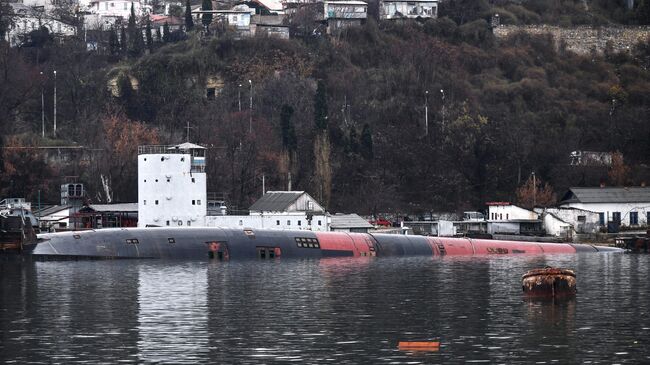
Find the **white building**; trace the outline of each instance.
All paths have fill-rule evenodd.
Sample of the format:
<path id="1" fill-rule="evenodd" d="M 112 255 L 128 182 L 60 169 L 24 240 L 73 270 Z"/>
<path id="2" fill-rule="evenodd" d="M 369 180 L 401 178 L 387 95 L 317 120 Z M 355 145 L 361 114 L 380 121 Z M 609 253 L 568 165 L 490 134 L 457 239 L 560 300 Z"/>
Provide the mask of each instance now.
<path id="1" fill-rule="evenodd" d="M 538 219 L 538 214 L 533 211 L 522 208 L 507 202 L 489 202 L 485 204 L 488 206 L 488 211 L 487 220 L 492 221 L 522 220 L 534 220 Z"/>
<path id="2" fill-rule="evenodd" d="M 360 26 L 367 18 L 367 3 L 363 1 L 353 0 L 325 0 L 323 3 L 323 20 L 327 22 L 327 30 L 329 34 L 335 33 L 344 28 L 351 26 Z"/>
<path id="3" fill-rule="evenodd" d="M 571 208 L 576 208 L 597 213 L 599 216 L 599 225 L 603 226 L 609 223 L 618 223 L 622 226 L 636 227 L 647 226 L 650 219 L 650 187 L 607 187 L 585 188 L 572 187 L 563 197 L 560 203 L 560 207 Z"/>
<path id="4" fill-rule="evenodd" d="M 151 12 L 151 6 L 143 4 L 145 2 L 125 0 L 91 0 L 88 11 L 100 17 L 106 21 L 114 21 L 118 19 L 127 20 L 131 13 L 131 6 L 133 6 L 136 17 L 141 17 Z"/>
<path id="5" fill-rule="evenodd" d="M 380 2 L 380 19 L 386 19 L 423 18 L 437 18 L 438 14 L 438 0 L 384 0 Z"/>
<path id="6" fill-rule="evenodd" d="M 207 201 L 205 165 L 205 147 L 189 143 L 184 143 L 174 146 L 140 146 L 138 153 L 138 226 L 205 226 L 205 219 L 207 212 Z"/>
<path id="7" fill-rule="evenodd" d="M 19 3 L 9 3 L 14 14 L 13 19 L 13 24 L 8 30 L 5 35 L 5 39 L 12 47 L 22 45 L 26 35 L 33 31 L 40 29 L 42 27 L 46 27 L 50 33 L 55 36 L 73 36 L 76 32 L 75 26 L 64 22 L 56 18 L 49 12 L 43 8 L 27 6 Z"/>

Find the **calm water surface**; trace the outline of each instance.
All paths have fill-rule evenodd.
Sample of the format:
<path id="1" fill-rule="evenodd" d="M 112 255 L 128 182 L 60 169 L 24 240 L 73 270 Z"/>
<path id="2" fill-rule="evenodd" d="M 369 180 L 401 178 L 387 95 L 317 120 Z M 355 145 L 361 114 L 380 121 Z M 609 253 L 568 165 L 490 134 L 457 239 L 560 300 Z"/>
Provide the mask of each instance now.
<path id="1" fill-rule="evenodd" d="M 21 263 L 0 261 L 0 363 L 309 363 L 389 364 L 398 363 L 650 363 L 650 255 L 592 254 L 588 255 L 522 257 L 348 259 L 209 262 L 145 261 L 98 261 Z M 521 276 L 526 270 L 547 265 L 575 268 L 578 278 L 578 294 L 575 300 L 556 302 L 524 301 L 521 292 Z M 398 341 L 441 341 L 440 352 L 430 353 L 398 352 Z"/>

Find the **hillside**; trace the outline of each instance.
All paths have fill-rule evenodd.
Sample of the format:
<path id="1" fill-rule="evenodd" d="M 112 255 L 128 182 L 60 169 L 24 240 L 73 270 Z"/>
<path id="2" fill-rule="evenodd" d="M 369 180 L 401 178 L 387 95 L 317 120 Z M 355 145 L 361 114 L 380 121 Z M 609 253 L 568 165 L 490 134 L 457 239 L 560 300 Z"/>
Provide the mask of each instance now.
<path id="1" fill-rule="evenodd" d="M 0 121 L 5 146 L 79 144 L 91 151 L 77 161 L 45 163 L 39 150 L 4 148 L 0 196 L 23 196 L 35 200 L 39 189 L 47 201 L 57 201 L 58 185 L 69 176 L 86 184 L 94 201 L 136 201 L 136 151 L 139 144 L 183 142 L 189 129 L 190 141 L 208 145 L 209 190 L 227 193 L 231 206 L 246 207 L 261 194 L 261 178 L 264 174 L 267 189 L 284 189 L 291 171 L 293 189 L 308 191 L 332 211 L 377 212 L 393 211 L 410 212 L 475 209 L 488 200 L 515 200 L 515 191 L 534 170 L 539 180 L 550 183 L 558 193 L 570 185 L 637 184 L 650 181 L 650 124 L 647 117 L 650 104 L 650 41 L 638 44 L 627 52 L 580 56 L 555 45 L 549 36 L 517 33 L 496 40 L 484 19 L 459 24 L 448 18 L 424 22 L 384 23 L 369 21 L 362 27 L 348 29 L 339 36 L 284 40 L 264 38 L 235 39 L 228 32 L 208 38 L 197 33 L 175 43 L 157 45 L 151 54 L 126 59 L 108 51 L 88 53 L 75 42 L 17 49 L 0 46 Z M 570 152 L 580 150 L 623 153 L 625 166 L 610 167 L 570 166 Z M 57 70 L 58 140 L 41 139 L 41 81 L 44 91 L 47 134 L 52 137 L 53 70 Z"/>

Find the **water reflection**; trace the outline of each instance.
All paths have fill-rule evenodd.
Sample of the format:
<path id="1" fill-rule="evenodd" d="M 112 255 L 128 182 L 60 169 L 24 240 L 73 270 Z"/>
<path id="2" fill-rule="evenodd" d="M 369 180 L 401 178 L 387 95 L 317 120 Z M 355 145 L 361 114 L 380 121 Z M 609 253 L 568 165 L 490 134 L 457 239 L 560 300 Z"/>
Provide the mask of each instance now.
<path id="1" fill-rule="evenodd" d="M 137 281 L 138 285 L 137 303 L 139 304 L 137 317 L 138 351 L 139 361 L 154 362 L 195 363 L 201 360 L 206 360 L 205 356 L 208 352 L 208 336 L 207 275 L 206 265 L 202 263 L 175 264 L 161 263 L 154 263 L 139 266 Z"/>
<path id="2" fill-rule="evenodd" d="M 470 362 L 506 363 L 649 362 L 644 340 L 650 335 L 650 285 L 649 276 L 650 255 L 577 255 L 567 256 L 452 258 L 376 258 L 320 260 L 289 260 L 233 262 L 171 262 L 159 261 L 0 263 L 0 363 L 77 363 L 81 362 L 184 363 L 267 363 L 271 362 L 404 363 L 447 363 Z M 529 269 L 548 265 L 576 269 L 579 290 L 575 299 L 562 302 L 524 300 L 520 276 Z M 430 353 L 399 352 L 398 341 L 441 341 L 440 352 Z"/>

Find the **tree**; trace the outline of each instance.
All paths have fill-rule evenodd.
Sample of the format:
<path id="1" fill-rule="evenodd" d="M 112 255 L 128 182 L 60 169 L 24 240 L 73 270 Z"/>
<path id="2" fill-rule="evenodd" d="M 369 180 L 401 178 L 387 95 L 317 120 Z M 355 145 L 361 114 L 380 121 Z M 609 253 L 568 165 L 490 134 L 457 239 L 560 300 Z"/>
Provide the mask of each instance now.
<path id="1" fill-rule="evenodd" d="M 146 33 L 146 45 L 150 53 L 153 53 L 153 46 L 154 48 L 153 41 L 151 25 L 151 22 L 148 16 L 147 17 L 145 35 Z"/>
<path id="2" fill-rule="evenodd" d="M 9 3 L 4 1 L 0 1 L 0 43 L 4 41 L 6 32 L 10 29 L 13 24 L 13 10 Z"/>
<path id="3" fill-rule="evenodd" d="M 361 136 L 361 155 L 367 160 L 372 160 L 374 155 L 373 150 L 373 145 L 372 134 L 369 124 L 364 124 Z"/>
<path id="4" fill-rule="evenodd" d="M 191 12 L 190 1 L 186 0 L 185 15 L 185 23 L 186 31 L 190 31 L 194 28 L 194 24 Z"/>
<path id="5" fill-rule="evenodd" d="M 136 18 L 134 9 L 134 5 L 135 4 L 131 3 L 131 12 L 128 21 L 127 29 L 128 31 L 128 56 L 134 58 L 139 56 L 143 53 L 144 47 L 144 42 L 142 37 L 142 33 L 136 23 Z"/>
<path id="6" fill-rule="evenodd" d="M 112 56 L 119 56 L 120 52 L 120 44 L 117 33 L 114 27 L 112 27 L 109 33 L 109 51 Z"/>
<path id="7" fill-rule="evenodd" d="M 611 166 L 608 172 L 608 176 L 610 180 L 610 183 L 616 186 L 622 186 L 626 184 L 630 169 L 625 163 L 623 159 L 623 154 L 618 151 L 612 154 L 612 161 Z"/>
<path id="8" fill-rule="evenodd" d="M 650 24 L 650 0 L 641 0 L 641 2 L 638 6 L 636 11 L 636 15 L 637 21 L 641 24 Z"/>
<path id="9" fill-rule="evenodd" d="M 326 91 L 324 82 L 322 80 L 318 80 L 316 93 L 315 97 L 314 108 L 314 114 L 315 126 L 317 130 L 327 130 L 328 126 L 328 111 Z"/>
<path id="10" fill-rule="evenodd" d="M 162 36 L 163 42 L 167 42 L 166 43 L 171 41 L 171 36 L 169 26 L 167 22 L 165 22 L 163 26 L 163 34 Z"/>
<path id="11" fill-rule="evenodd" d="M 212 21 L 213 17 L 214 16 L 210 13 L 204 13 L 202 16 L 202 23 L 207 31 L 209 32 L 209 27 Z M 212 1 L 210 0 L 203 0 L 202 5 L 202 10 L 211 11 L 212 9 Z"/>
<path id="12" fill-rule="evenodd" d="M 122 57 L 126 57 L 128 50 L 128 45 L 126 31 L 124 27 L 124 26 L 121 27 L 120 40 L 120 52 Z"/>
<path id="13" fill-rule="evenodd" d="M 542 184 L 541 179 L 537 178 L 532 174 L 525 183 L 517 189 L 516 194 L 518 204 L 524 208 L 531 209 L 537 206 L 546 207 L 553 205 L 556 201 L 556 197 L 552 187 L 547 183 Z"/>
<path id="14" fill-rule="evenodd" d="M 291 119 L 295 110 L 291 106 L 284 104 L 281 109 L 280 113 L 280 117 L 282 133 L 282 140 L 283 146 L 287 151 L 292 152 L 297 149 L 297 138 L 296 134 L 295 127 Z"/>

